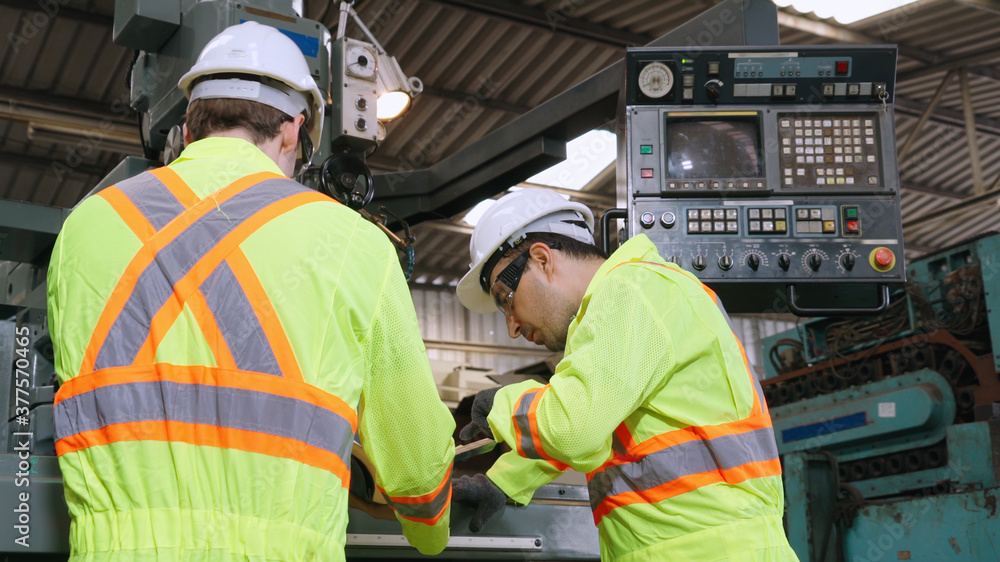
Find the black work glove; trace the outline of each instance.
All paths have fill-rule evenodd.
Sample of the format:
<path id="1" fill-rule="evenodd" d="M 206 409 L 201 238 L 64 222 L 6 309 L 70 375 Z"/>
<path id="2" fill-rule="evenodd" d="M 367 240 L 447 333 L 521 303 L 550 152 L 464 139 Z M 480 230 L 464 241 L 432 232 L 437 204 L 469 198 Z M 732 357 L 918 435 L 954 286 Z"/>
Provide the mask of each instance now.
<path id="1" fill-rule="evenodd" d="M 488 423 L 487 418 L 492 408 L 495 394 L 502 387 L 495 387 L 478 392 L 475 396 L 471 409 L 471 422 L 461 429 L 458 437 L 464 442 L 470 441 L 478 436 L 493 438 L 494 437 Z"/>
<path id="2" fill-rule="evenodd" d="M 453 501 L 474 505 L 475 511 L 470 521 L 469 530 L 477 534 L 493 516 L 502 510 L 506 503 L 507 495 L 484 474 L 477 474 L 473 476 L 463 476 L 452 480 Z"/>

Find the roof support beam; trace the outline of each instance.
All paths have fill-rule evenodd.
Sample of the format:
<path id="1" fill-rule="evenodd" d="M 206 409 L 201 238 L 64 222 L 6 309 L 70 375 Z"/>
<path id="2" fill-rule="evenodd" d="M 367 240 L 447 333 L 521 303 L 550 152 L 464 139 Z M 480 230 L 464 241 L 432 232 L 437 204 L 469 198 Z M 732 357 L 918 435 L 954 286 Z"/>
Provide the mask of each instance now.
<path id="1" fill-rule="evenodd" d="M 947 88 L 949 82 L 953 74 L 953 71 L 949 71 L 942 80 L 935 93 L 925 110 L 921 113 L 920 117 L 898 154 L 897 161 L 902 163 L 905 159 L 928 119 L 934 111 Z"/>
<path id="2" fill-rule="evenodd" d="M 964 128 L 965 120 L 963 113 L 946 108 L 937 108 L 931 113 L 930 120 L 942 125 L 958 129 Z M 919 117 L 925 109 L 925 102 L 910 99 L 896 96 L 894 100 L 895 112 Z M 1000 136 L 1000 121 L 985 116 L 975 116 L 975 128 L 979 133 L 994 136 Z"/>
<path id="3" fill-rule="evenodd" d="M 516 115 L 520 115 L 530 110 L 530 107 L 520 105 L 489 98 L 485 99 L 480 95 L 441 88 L 424 83 L 423 95 L 429 95 L 431 96 L 463 103 L 474 99 L 478 106 L 488 109 L 500 111 Z"/>
<path id="4" fill-rule="evenodd" d="M 618 47 L 644 45 L 653 40 L 651 36 L 617 29 L 581 19 L 571 17 L 578 4 L 571 2 L 562 3 L 568 7 L 549 10 L 541 10 L 524 6 L 513 2 L 493 0 L 433 0 L 437 3 L 474 12 L 503 18 L 508 20 L 585 40 L 594 41 Z"/>
<path id="5" fill-rule="evenodd" d="M 980 194 L 969 197 L 955 203 L 910 219 L 904 220 L 902 226 L 904 231 L 904 235 L 910 234 L 914 234 L 921 229 L 934 222 L 942 220 L 953 214 L 963 211 L 971 207 L 987 205 L 1000 196 L 1000 191 L 992 190 Z"/>
<path id="6" fill-rule="evenodd" d="M 954 192 L 947 191 L 923 185 L 913 184 L 906 182 L 901 182 L 901 188 L 905 191 L 919 193 L 933 196 L 938 198 L 955 200 L 960 199 L 964 196 Z"/>
<path id="7" fill-rule="evenodd" d="M 979 153 L 975 124 L 976 118 L 972 104 L 971 96 L 968 84 L 968 78 L 966 69 L 962 67 L 959 72 L 959 76 L 962 99 L 965 124 L 965 129 L 970 157 L 970 166 L 974 182 L 975 194 L 982 194 L 984 190 L 984 186 L 982 170 Z"/>
<path id="8" fill-rule="evenodd" d="M 52 2 L 53 6 L 52 13 L 42 9 L 41 3 L 36 0 L 0 0 L 0 6 L 11 8 L 28 12 L 39 12 L 49 17 L 57 17 L 84 23 L 89 23 L 111 27 L 113 24 L 113 15 L 99 13 L 81 9 L 71 8 L 64 6 L 65 2 Z"/>
<path id="9" fill-rule="evenodd" d="M 41 157 L 6 151 L 0 151 L 0 163 L 5 163 L 15 165 L 24 165 L 40 169 L 51 170 L 53 164 L 63 162 L 60 159 Z M 101 166 L 84 164 L 72 167 L 63 166 L 60 170 L 72 174 L 101 177 L 107 174 L 110 170 Z"/>
<path id="10" fill-rule="evenodd" d="M 66 113 L 71 113 L 80 117 L 99 119 L 106 119 L 118 124 L 129 126 L 135 126 L 135 113 L 128 104 L 128 98 L 122 98 L 110 104 L 100 102 L 50 94 L 46 91 L 2 85 L 0 89 L 0 103 L 6 105 L 10 104 L 28 106 L 41 109 L 56 110 Z"/>
<path id="11" fill-rule="evenodd" d="M 1000 15 L 1000 3 L 996 0 L 957 0 L 957 3 L 981 10 L 987 12 Z"/>
<path id="12" fill-rule="evenodd" d="M 917 69 L 899 74 L 896 81 L 901 82 L 923 77 L 944 71 L 952 70 L 965 67 L 966 68 L 976 63 L 1000 58 L 1000 54 L 994 46 L 971 54 L 948 58 L 944 58 L 930 65 Z M 987 77 L 997 79 L 997 74 L 995 71 L 989 71 Z M 975 71 L 970 68 L 969 71 L 975 74 L 982 74 L 982 71 Z"/>

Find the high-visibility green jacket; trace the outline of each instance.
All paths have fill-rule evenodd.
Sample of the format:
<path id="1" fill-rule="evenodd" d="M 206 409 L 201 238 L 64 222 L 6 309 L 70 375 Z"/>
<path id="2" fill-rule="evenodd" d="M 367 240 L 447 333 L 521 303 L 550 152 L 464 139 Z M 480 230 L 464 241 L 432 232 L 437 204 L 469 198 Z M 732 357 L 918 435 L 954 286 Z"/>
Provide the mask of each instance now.
<path id="1" fill-rule="evenodd" d="M 48 276 L 49 319 L 60 386 L 56 399 L 56 446 L 72 522 L 70 542 L 74 560 L 252 560 L 344 560 L 352 436 L 357 435 L 378 472 L 377 480 L 413 545 L 427 554 L 441 551 L 448 540 L 454 420 L 437 395 L 410 296 L 393 247 L 378 229 L 348 208 L 281 175 L 274 163 L 251 143 L 233 138 L 209 138 L 190 144 L 172 165 L 138 175 L 85 200 L 68 218 L 54 246 Z"/>
<path id="2" fill-rule="evenodd" d="M 782 527 L 783 495 L 780 466 L 770 418 L 758 383 L 750 371 L 744 352 L 714 294 L 692 275 L 663 260 L 645 234 L 627 241 L 602 265 L 588 287 L 577 314 L 569 326 L 565 355 L 547 386 L 530 381 L 506 387 L 498 392 L 488 419 L 495 436 L 513 447 L 487 473 L 511 498 L 525 504 L 538 486 L 548 482 L 569 466 L 587 474 L 590 499 L 599 533 L 603 561 L 796 561 Z"/>

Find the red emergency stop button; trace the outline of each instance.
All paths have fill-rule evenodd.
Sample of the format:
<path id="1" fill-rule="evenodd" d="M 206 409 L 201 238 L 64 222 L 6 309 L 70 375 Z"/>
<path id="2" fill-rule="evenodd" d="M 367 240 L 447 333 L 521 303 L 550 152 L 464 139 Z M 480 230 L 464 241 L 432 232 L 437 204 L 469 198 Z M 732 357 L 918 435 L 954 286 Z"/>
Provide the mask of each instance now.
<path id="1" fill-rule="evenodd" d="M 892 269 L 895 264 L 895 258 L 894 253 L 889 249 L 884 247 L 880 247 L 873 250 L 870 255 L 870 265 L 876 270 L 882 272 L 886 272 Z"/>
<path id="2" fill-rule="evenodd" d="M 836 61 L 836 74 L 840 75 L 847 74 L 848 72 L 849 65 L 848 61 Z"/>

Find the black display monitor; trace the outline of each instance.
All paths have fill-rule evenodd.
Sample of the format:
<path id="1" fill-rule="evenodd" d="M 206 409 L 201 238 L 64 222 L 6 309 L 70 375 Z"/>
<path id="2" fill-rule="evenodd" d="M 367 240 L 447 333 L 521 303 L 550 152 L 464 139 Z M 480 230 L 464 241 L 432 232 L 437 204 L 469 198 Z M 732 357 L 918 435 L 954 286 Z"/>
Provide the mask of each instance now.
<path id="1" fill-rule="evenodd" d="M 667 177 L 679 179 L 718 178 L 763 178 L 763 159 L 761 151 L 761 140 L 760 121 L 757 114 L 737 116 L 713 116 L 681 117 L 667 116 L 665 124 L 664 145 L 667 163 Z"/>

